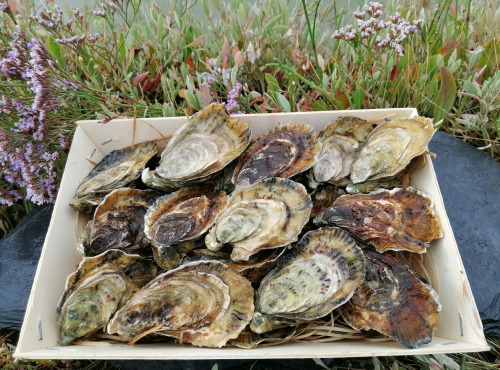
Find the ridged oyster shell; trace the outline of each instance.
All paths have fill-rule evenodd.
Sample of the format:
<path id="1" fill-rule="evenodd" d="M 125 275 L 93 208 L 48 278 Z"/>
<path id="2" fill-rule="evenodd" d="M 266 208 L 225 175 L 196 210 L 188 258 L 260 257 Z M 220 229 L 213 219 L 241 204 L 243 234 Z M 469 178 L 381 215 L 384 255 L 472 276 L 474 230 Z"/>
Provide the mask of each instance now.
<path id="1" fill-rule="evenodd" d="M 220 250 L 224 245 L 232 246 L 231 260 L 236 261 L 246 261 L 252 255 L 263 249 L 283 247 L 296 241 L 300 232 L 309 219 L 313 203 L 304 186 L 289 179 L 271 178 L 249 186 L 237 188 L 231 196 L 225 209 L 221 211 L 205 239 L 207 248 L 214 251 Z"/>
<path id="2" fill-rule="evenodd" d="M 256 294 L 256 310 L 250 326 L 251 330 L 257 333 L 262 333 L 287 325 L 295 325 L 322 317 L 348 300 L 352 296 L 354 291 L 364 281 L 365 267 L 365 260 L 361 249 L 346 231 L 336 228 L 321 228 L 306 233 L 302 238 L 293 248 L 292 252 L 282 259 L 278 264 L 262 281 Z"/>
<path id="3" fill-rule="evenodd" d="M 194 115 L 173 136 L 162 153 L 159 166 L 153 171 L 146 169 L 142 175 L 143 182 L 149 186 L 161 190 L 169 191 L 206 180 L 209 176 L 222 169 L 244 151 L 250 142 L 251 132 L 249 125 L 229 116 L 224 104 L 211 104 Z"/>
<path id="4" fill-rule="evenodd" d="M 391 190 L 382 189 L 366 194 L 345 195 L 338 198 L 331 207 L 315 218 L 314 222 L 319 225 L 326 225 L 337 226 L 347 229 L 358 238 L 373 246 L 380 252 L 391 250 L 405 250 L 418 253 L 424 253 L 429 246 L 431 241 L 442 236 L 442 232 L 439 221 L 434 211 L 432 198 L 428 195 L 411 187 L 395 188 Z"/>
<path id="5" fill-rule="evenodd" d="M 309 184 L 312 188 L 316 188 L 320 183 L 329 182 L 337 182 L 345 178 L 350 174 L 351 166 L 357 154 L 361 144 L 367 137 L 373 129 L 372 124 L 368 121 L 355 117 L 346 116 L 330 123 L 319 133 L 319 140 L 323 146 L 315 164 L 308 173 Z"/>
<path id="6" fill-rule="evenodd" d="M 124 339 L 129 339 L 146 332 L 166 335 L 178 338 L 182 342 L 191 343 L 197 346 L 220 347 L 226 344 L 228 340 L 236 338 L 251 319 L 254 309 L 253 297 L 254 293 L 250 282 L 231 270 L 221 263 L 213 261 L 189 263 L 160 275 L 148 284 L 135 295 L 117 312 L 108 325 L 108 333 L 117 333 Z"/>
<path id="7" fill-rule="evenodd" d="M 84 245 L 84 254 L 87 256 L 94 256 L 110 249 L 122 249 L 129 252 L 133 251 L 141 252 L 141 249 L 146 255 L 151 253 L 149 252 L 150 245 L 144 233 L 144 216 L 149 208 L 160 195 L 154 190 L 141 190 L 129 188 L 121 188 L 110 192 L 96 209 L 94 215 L 89 236 L 88 244 Z"/>
<path id="8" fill-rule="evenodd" d="M 437 293 L 418 277 L 407 267 L 388 254 L 382 254 L 369 250 L 364 250 L 367 263 L 365 281 L 355 292 L 353 297 L 345 304 L 338 309 L 347 324 L 358 330 L 368 330 L 373 329 L 391 337 L 407 348 L 417 348 L 422 345 L 430 342 L 437 327 L 438 313 L 441 307 L 437 299 Z"/>
<path id="9" fill-rule="evenodd" d="M 105 195 L 115 189 L 121 188 L 126 186 L 131 182 L 139 178 L 148 161 L 157 154 L 157 145 L 152 142 L 147 142 L 134 145 L 124 149 L 112 151 L 103 158 L 92 170 L 77 188 L 75 195 L 69 205 L 78 211 L 91 212 L 94 206 L 96 206 Z"/>
<path id="10" fill-rule="evenodd" d="M 262 136 L 245 151 L 241 157 L 240 161 L 233 174 L 232 181 L 236 186 L 245 186 L 254 184 L 262 180 L 275 177 L 284 178 L 289 178 L 310 168 L 315 162 L 321 148 L 321 144 L 317 139 L 317 135 L 312 126 L 303 124 L 290 124 L 276 127 Z"/>
<path id="11" fill-rule="evenodd" d="M 406 118 L 397 118 L 390 121 L 384 122 L 374 129 L 365 141 L 356 158 L 352 164 L 350 177 L 352 182 L 355 184 L 368 180 L 374 180 L 382 178 L 394 176 L 401 171 L 410 163 L 411 159 L 425 152 L 428 144 L 434 133 L 434 127 L 431 119 L 423 117 L 417 117 L 412 119 Z"/>
<path id="12" fill-rule="evenodd" d="M 109 250 L 100 255 L 83 259 L 79 265 L 78 270 L 68 277 L 65 290 L 58 305 L 58 320 L 60 327 L 59 345 L 66 345 L 81 337 L 89 336 L 107 325 L 110 317 L 129 298 L 156 275 L 156 268 L 152 262 L 137 255 L 131 255 L 119 250 Z"/>
<path id="13" fill-rule="evenodd" d="M 184 243 L 198 238 L 210 228 L 214 223 L 217 215 L 227 202 L 227 197 L 225 193 L 211 194 L 195 188 L 182 189 L 158 198 L 154 204 L 149 208 L 145 217 L 145 223 L 144 232 L 152 244 L 155 261 L 162 268 L 171 269 L 180 265 L 185 254 L 194 247 L 194 243 Z"/>

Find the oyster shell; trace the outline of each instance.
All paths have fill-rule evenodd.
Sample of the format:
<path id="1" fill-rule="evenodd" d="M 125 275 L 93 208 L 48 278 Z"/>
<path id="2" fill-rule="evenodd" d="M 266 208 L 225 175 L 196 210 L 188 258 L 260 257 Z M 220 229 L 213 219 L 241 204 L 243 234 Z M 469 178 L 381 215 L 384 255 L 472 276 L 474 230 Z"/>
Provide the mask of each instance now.
<path id="1" fill-rule="evenodd" d="M 432 198 L 428 195 L 411 187 L 405 188 L 395 188 L 391 190 L 382 189 L 366 194 L 345 195 L 338 198 L 332 206 L 314 219 L 315 223 L 321 225 L 326 224 L 346 228 L 358 238 L 373 246 L 380 252 L 391 250 L 405 250 L 418 253 L 424 253 L 429 246 L 430 241 L 441 237 L 442 233 L 439 221 L 434 211 Z"/>
<path id="2" fill-rule="evenodd" d="M 321 213 L 332 205 L 337 198 L 342 195 L 345 195 L 345 191 L 334 185 L 328 185 L 320 189 L 315 190 L 310 194 L 313 204 L 313 206 L 310 217 L 314 217 Z"/>
<path id="3" fill-rule="evenodd" d="M 251 256 L 248 261 L 232 261 L 228 253 L 212 251 L 208 249 L 198 249 L 194 250 L 184 258 L 183 263 L 186 263 L 194 261 L 200 261 L 215 260 L 221 262 L 234 271 L 253 282 L 259 282 L 277 263 L 284 254 L 287 248 L 277 248 L 264 250 Z"/>
<path id="4" fill-rule="evenodd" d="M 214 251 L 218 251 L 225 245 L 232 246 L 231 260 L 236 261 L 247 261 L 250 256 L 265 248 L 276 248 L 285 246 L 297 240 L 298 235 L 309 219 L 312 206 L 312 202 L 304 186 L 289 179 L 271 178 L 249 186 L 237 188 L 231 196 L 225 209 L 221 211 L 217 217 L 215 224 L 210 230 L 205 239 L 207 248 Z"/>
<path id="5" fill-rule="evenodd" d="M 147 169 L 143 172 L 142 179 L 144 183 L 151 187 L 161 190 L 169 191 L 206 180 L 209 176 L 222 169 L 244 151 L 250 142 L 251 132 L 249 125 L 229 116 L 223 104 L 211 104 L 191 117 L 186 124 L 177 131 L 168 143 L 161 155 L 160 165 L 153 172 Z"/>
<path id="6" fill-rule="evenodd" d="M 130 252 L 134 250 L 143 251 L 145 255 L 152 253 L 149 251 L 150 245 L 144 233 L 144 216 L 149 208 L 155 201 L 159 195 L 156 191 L 150 190 L 141 190 L 129 188 L 121 188 L 113 191 L 106 196 L 100 205 L 96 208 L 91 229 L 89 242 L 85 247 L 85 255 L 90 256 L 97 255 L 109 249 L 122 249 Z"/>
<path id="7" fill-rule="evenodd" d="M 217 215 L 227 202 L 227 197 L 225 193 L 211 194 L 198 189 L 192 188 L 179 190 L 161 197 L 149 208 L 145 217 L 145 225 L 144 232 L 152 244 L 155 261 L 161 268 L 171 269 L 180 265 L 185 254 L 195 247 L 194 243 L 184 243 L 198 238 L 210 228 L 214 223 Z"/>
<path id="8" fill-rule="evenodd" d="M 145 332 L 150 333 L 162 334 L 178 338 L 182 342 L 191 343 L 198 346 L 221 347 L 226 344 L 228 340 L 236 338 L 251 319 L 254 310 L 253 297 L 253 289 L 249 281 L 220 263 L 214 261 L 189 263 L 160 275 L 148 284 L 136 294 L 117 312 L 108 325 L 108 333 L 117 333 L 124 338 L 130 339 Z"/>
<path id="9" fill-rule="evenodd" d="M 147 142 L 134 145 L 125 149 L 112 151 L 103 158 L 92 170 L 77 188 L 75 196 L 70 202 L 70 206 L 78 211 L 89 212 L 103 199 L 105 195 L 115 189 L 121 188 L 126 186 L 140 176 L 148 161 L 157 154 L 157 147 L 155 143 L 151 142 Z"/>
<path id="10" fill-rule="evenodd" d="M 309 184 L 312 188 L 316 188 L 319 183 L 328 182 L 336 182 L 340 181 L 349 175 L 352 163 L 359 150 L 361 144 L 367 137 L 373 129 L 372 124 L 368 121 L 355 117 L 342 117 L 326 126 L 319 134 L 319 140 L 323 146 L 316 162 L 308 173 Z"/>
<path id="11" fill-rule="evenodd" d="M 109 250 L 100 255 L 83 259 L 79 265 L 78 270 L 68 277 L 65 290 L 61 298 L 57 308 L 60 330 L 59 345 L 66 345 L 81 337 L 89 336 L 107 325 L 110 317 L 126 300 L 154 277 L 156 273 L 156 268 L 152 262 L 137 255 L 131 255 L 119 250 Z"/>
<path id="12" fill-rule="evenodd" d="M 346 231 L 336 228 L 321 228 L 314 231 L 307 232 L 288 255 L 280 261 L 276 267 L 263 279 L 256 294 L 256 311 L 250 325 L 251 330 L 257 333 L 262 333 L 287 325 L 294 325 L 316 319 L 324 316 L 340 305 L 347 301 L 353 294 L 354 290 L 363 282 L 365 271 L 365 260 L 361 249 Z"/>
<path id="13" fill-rule="evenodd" d="M 423 117 L 417 117 L 412 119 L 397 118 L 393 120 L 385 122 L 376 127 L 368 137 L 364 143 L 358 155 L 352 164 L 350 177 L 353 183 L 355 184 L 369 180 L 374 180 L 382 178 L 394 176 L 401 171 L 410 163 L 411 159 L 425 152 L 428 144 L 434 133 L 434 128 L 431 119 Z"/>
<path id="14" fill-rule="evenodd" d="M 437 294 L 428 284 L 424 283 L 407 267 L 388 254 L 382 254 L 369 250 L 364 250 L 367 263 L 365 281 L 355 292 L 351 300 L 339 308 L 341 315 L 350 326 L 358 330 L 368 330 L 373 329 L 391 337 L 407 348 L 417 348 L 422 345 L 430 342 L 437 327 L 438 313 L 440 309 L 440 303 L 436 300 Z"/>
<path id="15" fill-rule="evenodd" d="M 321 148 L 321 144 L 317 139 L 317 135 L 312 126 L 301 124 L 296 124 L 292 125 L 285 125 L 274 128 L 261 137 L 243 153 L 239 163 L 235 170 L 231 181 L 238 186 L 245 186 L 254 184 L 262 180 L 274 177 L 287 178 L 304 171 L 310 168 L 315 162 Z"/>

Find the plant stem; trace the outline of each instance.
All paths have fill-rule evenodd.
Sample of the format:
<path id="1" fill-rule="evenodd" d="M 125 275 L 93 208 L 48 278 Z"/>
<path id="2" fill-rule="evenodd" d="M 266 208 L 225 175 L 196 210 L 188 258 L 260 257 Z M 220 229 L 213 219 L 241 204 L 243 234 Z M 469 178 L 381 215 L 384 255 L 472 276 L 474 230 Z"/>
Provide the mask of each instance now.
<path id="1" fill-rule="evenodd" d="M 307 28 L 308 28 L 309 37 L 311 41 L 314 56 L 316 64 L 319 67 L 318 57 L 315 42 L 315 33 L 314 35 L 315 29 L 315 24 L 313 29 L 310 22 L 306 4 L 305 0 L 301 0 L 302 6 L 304 11 L 304 15 L 306 19 Z M 315 21 L 316 19 L 317 11 L 321 0 L 317 0 L 317 4 L 315 12 Z"/>

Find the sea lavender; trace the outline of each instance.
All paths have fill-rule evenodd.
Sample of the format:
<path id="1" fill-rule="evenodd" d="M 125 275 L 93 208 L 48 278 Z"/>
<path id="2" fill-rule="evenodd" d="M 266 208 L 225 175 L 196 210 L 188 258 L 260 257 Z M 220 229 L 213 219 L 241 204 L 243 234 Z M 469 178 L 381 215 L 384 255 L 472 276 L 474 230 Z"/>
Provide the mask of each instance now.
<path id="1" fill-rule="evenodd" d="M 8 83 L 2 85 L 4 94 L 0 96 L 0 204 L 11 205 L 20 199 L 26 199 L 36 204 L 54 202 L 59 180 L 56 167 L 61 158 L 60 150 L 68 147 L 68 135 L 56 132 L 54 119 L 50 118 L 60 107 L 66 97 L 70 96 L 79 86 L 75 83 L 61 76 L 61 71 L 40 42 L 34 39 L 29 43 L 22 29 L 18 27 L 10 44 L 11 49 L 4 59 L 0 61 L 0 77 Z M 12 79 L 18 85 L 27 84 L 23 93 L 9 85 Z"/>
<path id="2" fill-rule="evenodd" d="M 374 42 L 377 47 L 384 48 L 390 47 L 400 56 L 404 56 L 404 50 L 402 43 L 408 35 L 417 33 L 420 26 L 423 20 L 419 19 L 410 23 L 397 12 L 390 16 L 388 21 L 383 21 L 378 19 L 383 15 L 382 8 L 382 4 L 377 2 L 371 2 L 363 7 L 363 11 L 358 11 L 353 13 L 357 21 L 357 31 L 351 24 L 332 33 L 332 38 L 348 41 L 371 39 L 372 36 L 375 36 Z M 383 37 L 379 34 L 381 30 L 387 29 L 389 27 L 389 32 Z"/>
<path id="3" fill-rule="evenodd" d="M 245 113 L 241 110 L 239 101 L 245 88 L 245 86 L 238 82 L 232 83 L 230 80 L 230 74 L 228 70 L 224 70 L 219 67 L 215 66 L 212 71 L 204 75 L 203 80 L 202 87 L 207 88 L 211 95 L 220 100 L 222 92 L 226 92 L 226 109 L 231 114 L 242 114 Z"/>

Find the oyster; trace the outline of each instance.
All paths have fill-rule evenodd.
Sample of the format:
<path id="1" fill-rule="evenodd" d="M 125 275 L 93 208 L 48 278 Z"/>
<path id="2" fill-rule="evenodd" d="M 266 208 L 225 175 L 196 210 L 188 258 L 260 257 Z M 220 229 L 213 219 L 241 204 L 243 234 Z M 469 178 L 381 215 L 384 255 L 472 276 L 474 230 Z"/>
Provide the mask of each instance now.
<path id="1" fill-rule="evenodd" d="M 182 342 L 191 343 L 198 346 L 221 347 L 226 344 L 228 340 L 236 338 L 239 334 L 250 321 L 254 310 L 253 297 L 253 289 L 249 281 L 231 270 L 218 261 L 188 263 L 160 275 L 148 284 L 136 294 L 119 310 L 111 320 L 108 326 L 108 333 L 117 333 L 125 339 L 130 339 L 142 333 L 151 333 L 162 334 L 178 338 Z"/>
<path id="2" fill-rule="evenodd" d="M 310 217 L 314 217 L 321 213 L 332 205 L 337 198 L 342 195 L 345 195 L 345 191 L 334 185 L 328 185 L 320 189 L 315 190 L 310 194 L 313 204 L 313 206 Z"/>
<path id="3" fill-rule="evenodd" d="M 404 170 L 393 176 L 381 179 L 375 180 L 367 180 L 364 182 L 354 184 L 350 180 L 346 186 L 347 193 L 351 194 L 368 193 L 376 190 L 381 188 L 386 189 L 392 189 L 396 187 L 407 186 L 409 185 L 409 181 L 406 181 L 405 176 L 407 171 Z"/>
<path id="4" fill-rule="evenodd" d="M 393 120 L 382 123 L 373 130 L 364 143 L 358 155 L 352 164 L 350 177 L 353 183 L 355 184 L 369 180 L 374 180 L 382 178 L 394 176 L 401 171 L 410 163 L 411 159 L 425 152 L 428 144 L 432 137 L 434 132 L 434 128 L 431 119 L 423 117 L 417 117 L 412 119 L 397 118 Z"/>
<path id="5" fill-rule="evenodd" d="M 256 348 L 260 343 L 270 343 L 285 342 L 296 334 L 297 330 L 297 327 L 283 327 L 275 330 L 260 334 L 255 333 L 248 329 L 243 330 L 240 334 L 236 339 L 231 340 L 231 345 L 241 348 L 250 349 Z"/>
<path id="6" fill-rule="evenodd" d="M 180 265 L 185 254 L 195 247 L 194 243 L 185 243 L 198 238 L 214 224 L 217 215 L 227 202 L 227 197 L 225 193 L 211 194 L 204 192 L 199 189 L 192 188 L 179 190 L 161 197 L 150 207 L 145 216 L 145 225 L 144 232 L 152 244 L 155 261 L 162 268 L 171 269 Z"/>
<path id="7" fill-rule="evenodd" d="M 198 249 L 194 250 L 184 258 L 183 263 L 204 260 L 202 261 L 215 260 L 223 263 L 228 267 L 253 282 L 258 282 L 276 265 L 280 258 L 284 255 L 286 248 L 277 248 L 273 249 L 267 249 L 255 254 L 250 257 L 248 261 L 232 261 L 228 253 L 212 251 L 208 249 Z"/>
<path id="8" fill-rule="evenodd" d="M 247 261 L 249 257 L 263 249 L 274 248 L 285 246 L 297 240 L 298 235 L 309 219 L 312 206 L 311 199 L 304 186 L 289 179 L 271 178 L 249 186 L 237 188 L 231 196 L 226 207 L 217 217 L 215 224 L 210 230 L 205 239 L 207 248 L 214 251 L 218 251 L 226 244 L 232 246 L 231 260 L 236 261 Z"/>
<path id="9" fill-rule="evenodd" d="M 131 296 L 156 275 L 156 268 L 152 262 L 137 255 L 131 255 L 119 250 L 109 250 L 97 256 L 83 259 L 79 265 L 78 270 L 68 277 L 65 290 L 58 305 L 58 320 L 60 327 L 60 334 L 59 341 L 60 345 L 66 345 L 79 338 L 91 335 L 100 329 L 106 326 L 112 314 Z"/>
<path id="10" fill-rule="evenodd" d="M 191 117 L 186 124 L 177 131 L 168 143 L 161 155 L 160 165 L 153 171 L 146 169 L 142 175 L 143 182 L 149 186 L 161 190 L 169 191 L 206 180 L 209 176 L 222 169 L 244 151 L 250 142 L 251 132 L 249 125 L 229 116 L 223 104 L 211 104 Z"/>
<path id="11" fill-rule="evenodd" d="M 150 254 L 150 245 L 144 233 L 144 216 L 149 208 L 155 201 L 159 195 L 156 191 L 150 190 L 142 190 L 127 188 L 123 188 L 114 190 L 106 196 L 100 205 L 96 208 L 91 229 L 89 241 L 85 248 L 85 256 L 91 256 L 96 255 L 110 249 L 122 249 L 130 252 L 134 250 L 143 251 L 145 255 Z"/>
<path id="12" fill-rule="evenodd" d="M 339 308 L 341 315 L 350 326 L 358 330 L 368 330 L 373 329 L 391 337 L 407 348 L 416 348 L 431 341 L 437 327 L 438 315 L 440 308 L 436 292 L 427 284 L 423 282 L 407 267 L 388 254 L 382 254 L 369 250 L 364 250 L 367 263 L 365 281 L 355 292 L 353 297 L 345 304 Z"/>
<path id="13" fill-rule="evenodd" d="M 92 170 L 78 187 L 74 196 L 69 205 L 78 211 L 88 212 L 92 212 L 93 207 L 100 203 L 106 194 L 115 189 L 121 188 L 126 186 L 140 176 L 147 163 L 157 152 L 157 147 L 155 143 L 151 142 L 147 142 L 134 145 L 125 149 L 112 151 L 103 158 Z"/>
<path id="14" fill-rule="evenodd" d="M 349 175 L 352 163 L 359 150 L 361 144 L 367 137 L 373 129 L 372 124 L 368 121 L 355 117 L 342 117 L 326 126 L 319 134 L 319 140 L 323 146 L 315 164 L 308 173 L 309 184 L 312 188 L 316 188 L 319 183 L 328 182 L 337 183 Z"/>
<path id="15" fill-rule="evenodd" d="M 366 194 L 345 195 L 338 198 L 332 206 L 314 219 L 315 223 L 321 225 L 326 224 L 346 228 L 358 238 L 373 246 L 380 252 L 391 250 L 405 250 L 420 253 L 424 253 L 429 246 L 430 241 L 441 237 L 442 233 L 439 221 L 434 211 L 432 198 L 428 195 L 411 187 L 405 188 L 395 188 L 391 190 L 382 189 Z"/>
<path id="16" fill-rule="evenodd" d="M 261 137 L 243 153 L 239 163 L 235 170 L 231 181 L 238 186 L 242 186 L 251 185 L 265 179 L 274 177 L 287 178 L 302 172 L 310 168 L 315 162 L 321 148 L 321 144 L 317 139 L 317 135 L 312 126 L 301 124 L 296 124 L 292 125 L 285 125 L 274 128 Z"/>
<path id="17" fill-rule="evenodd" d="M 336 228 L 321 228 L 314 231 L 307 232 L 288 255 L 280 261 L 276 267 L 263 279 L 256 294 L 256 311 L 250 325 L 251 330 L 257 333 L 263 333 L 283 326 L 294 325 L 316 319 L 324 316 L 340 305 L 347 301 L 353 294 L 354 290 L 363 282 L 365 271 L 365 260 L 361 249 L 346 231 Z"/>

